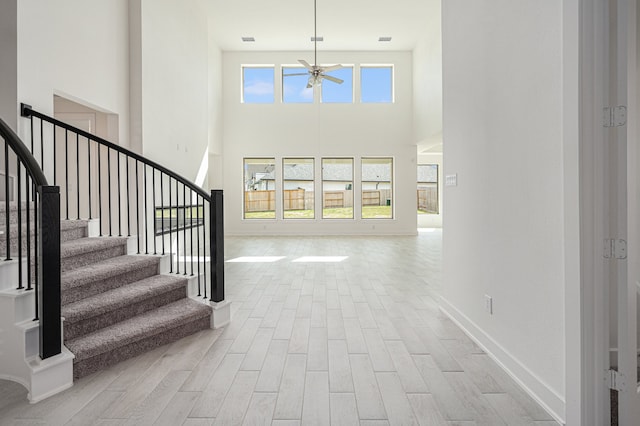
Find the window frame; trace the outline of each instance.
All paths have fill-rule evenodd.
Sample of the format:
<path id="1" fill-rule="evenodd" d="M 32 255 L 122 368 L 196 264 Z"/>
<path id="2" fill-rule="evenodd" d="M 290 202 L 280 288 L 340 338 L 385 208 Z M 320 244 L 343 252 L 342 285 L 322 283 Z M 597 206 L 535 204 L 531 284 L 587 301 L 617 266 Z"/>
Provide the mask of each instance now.
<path id="1" fill-rule="evenodd" d="M 416 164 L 417 177 L 416 181 L 417 185 L 417 191 L 419 191 L 419 184 L 435 184 L 435 196 L 436 207 L 435 212 L 430 211 L 426 210 L 418 214 L 435 215 L 440 214 L 439 179 L 439 164 L 435 163 L 427 163 L 423 164 Z M 418 166 L 431 166 L 435 167 L 435 182 L 423 181 L 417 180 L 419 179 Z M 419 194 L 417 194 L 417 210 L 420 211 Z"/>
<path id="2" fill-rule="evenodd" d="M 360 64 L 359 69 L 359 79 L 360 97 L 359 102 L 362 104 L 395 104 L 395 64 Z M 390 100 L 385 102 L 377 101 L 364 101 L 363 98 L 364 91 L 363 78 L 363 70 L 368 69 L 377 69 L 389 68 L 391 70 L 390 81 Z"/>
<path id="3" fill-rule="evenodd" d="M 278 175 L 277 176 L 276 157 L 243 157 L 242 170 L 242 220 L 273 220 L 277 219 L 277 187 L 276 182 Z M 247 191 L 247 180 L 246 171 L 247 160 L 265 160 L 264 166 L 273 166 L 273 202 L 274 206 L 273 211 L 273 217 L 247 217 L 247 205 L 246 194 L 252 191 Z M 267 199 L 268 206 L 269 204 L 270 206 L 271 200 L 268 194 Z M 267 181 L 267 187 L 264 191 L 270 191 L 269 186 Z M 271 210 L 264 210 L 267 212 L 271 212 Z M 270 160 L 272 163 L 265 163 Z M 263 163 L 252 163 L 255 164 L 261 164 Z"/>
<path id="4" fill-rule="evenodd" d="M 361 196 L 360 197 L 361 206 L 360 219 L 365 220 L 391 220 L 395 219 L 395 204 L 394 199 L 395 191 L 395 187 L 394 165 L 395 161 L 394 157 L 380 156 L 369 156 L 367 157 L 361 157 L 360 162 L 361 173 L 360 178 L 360 185 L 361 183 L 360 192 Z M 390 180 L 389 185 L 390 196 L 384 200 L 386 200 L 385 204 L 380 204 L 382 199 L 378 193 L 378 206 L 390 206 L 390 217 L 364 217 L 365 203 L 364 197 L 365 191 L 381 191 L 377 187 L 373 190 L 365 189 L 365 183 L 370 183 L 377 182 L 378 184 L 385 181 L 378 180 L 372 181 L 364 179 L 364 168 L 365 160 L 389 160 L 390 167 L 389 176 Z"/>
<path id="5" fill-rule="evenodd" d="M 306 82 L 305 85 L 305 90 L 310 90 L 312 95 L 312 96 L 310 101 L 287 101 L 285 98 L 285 69 L 289 68 L 292 69 L 299 69 L 302 71 L 308 71 L 305 67 L 299 64 L 290 65 L 286 64 L 281 64 L 280 68 L 281 82 L 281 94 L 280 98 L 282 104 L 299 104 L 303 105 L 312 104 L 316 103 L 316 94 L 315 87 L 311 87 L 310 89 L 306 89 Z M 295 76 L 300 78 L 303 76 Z M 308 81 L 308 77 L 304 78 Z"/>
<path id="6" fill-rule="evenodd" d="M 276 101 L 276 83 L 275 77 L 276 75 L 275 64 L 242 64 L 240 72 L 241 73 L 240 84 L 240 89 L 241 93 L 240 100 L 241 104 L 256 105 L 265 105 L 274 104 Z M 270 102 L 247 102 L 245 94 L 245 69 L 271 69 L 273 78 L 272 79 L 272 84 L 273 88 L 272 97 Z"/>
<path id="7" fill-rule="evenodd" d="M 283 220 L 311 220 L 315 219 L 316 212 L 315 211 L 315 188 L 316 184 L 315 165 L 315 157 L 283 157 L 282 160 L 282 188 L 281 186 L 282 216 Z M 311 210 L 311 217 L 287 217 L 287 211 L 291 211 L 294 209 L 286 209 L 285 206 L 287 199 L 285 195 L 287 181 L 297 181 L 294 179 L 286 179 L 286 166 L 288 161 L 292 161 L 288 164 L 310 164 L 312 168 L 311 174 L 312 178 L 310 182 L 313 190 L 313 197 L 311 198 L 312 208 L 308 209 L 305 208 L 301 210 Z M 292 163 L 298 160 L 308 160 L 303 163 Z M 303 200 L 304 207 L 306 207 L 306 189 L 305 191 L 305 197 Z M 309 182 L 308 180 L 299 179 L 298 181 L 302 182 L 304 181 Z M 291 204 L 291 200 L 289 197 L 289 201 Z"/>
<path id="8" fill-rule="evenodd" d="M 322 210 L 321 219 L 326 220 L 355 220 L 355 196 L 354 192 L 355 172 L 355 159 L 352 157 L 321 157 L 321 188 L 322 206 Z M 349 160 L 351 167 L 351 179 L 350 183 L 351 187 L 351 216 L 343 218 L 337 217 L 325 217 L 325 182 L 336 182 L 334 181 L 325 180 L 324 171 L 325 164 L 325 160 Z M 345 189 L 345 191 L 349 189 Z"/>
<path id="9" fill-rule="evenodd" d="M 323 89 L 325 82 L 324 80 L 321 86 L 319 92 L 319 102 L 326 104 L 355 104 L 355 66 L 351 64 L 343 65 L 342 68 L 332 71 L 327 72 L 328 75 L 333 75 L 330 73 L 343 70 L 350 68 L 351 70 L 351 100 L 347 102 L 329 101 L 324 101 Z M 326 84 L 335 84 L 337 83 L 329 82 Z"/>

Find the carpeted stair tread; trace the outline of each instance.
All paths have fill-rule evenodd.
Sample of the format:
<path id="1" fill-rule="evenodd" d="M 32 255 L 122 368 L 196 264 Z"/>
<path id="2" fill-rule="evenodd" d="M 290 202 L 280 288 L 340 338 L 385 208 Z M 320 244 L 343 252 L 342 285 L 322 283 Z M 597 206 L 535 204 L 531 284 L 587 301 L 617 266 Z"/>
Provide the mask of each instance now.
<path id="1" fill-rule="evenodd" d="M 76 256 L 92 252 L 94 252 L 126 245 L 127 241 L 127 237 L 88 237 L 61 243 L 61 258 Z"/>
<path id="2" fill-rule="evenodd" d="M 184 324 L 211 316 L 211 306 L 186 298 L 164 306 L 160 309 L 155 309 L 125 321 L 120 322 L 90 334 L 65 342 L 65 344 L 76 357 L 74 363 L 77 363 L 89 358 L 130 345 L 147 338 L 165 333 Z"/>
<path id="3" fill-rule="evenodd" d="M 96 295 L 133 282 L 158 274 L 161 257 L 155 256 L 125 255 L 111 258 L 68 271 L 62 272 L 61 277 L 61 296 L 63 305 Z"/>
<path id="4" fill-rule="evenodd" d="M 187 279 L 181 276 L 173 275 L 156 275 L 94 296 L 86 298 L 76 302 L 62 306 L 62 316 L 65 317 L 65 323 L 75 322 L 100 315 L 120 309 L 124 309 L 131 305 L 139 303 L 144 300 L 178 289 L 184 289 L 184 293 L 183 297 L 186 296 L 186 291 Z"/>
<path id="5" fill-rule="evenodd" d="M 88 224 L 88 220 L 61 220 L 60 223 L 60 227 L 61 231 L 69 230 L 79 228 L 86 228 Z"/>

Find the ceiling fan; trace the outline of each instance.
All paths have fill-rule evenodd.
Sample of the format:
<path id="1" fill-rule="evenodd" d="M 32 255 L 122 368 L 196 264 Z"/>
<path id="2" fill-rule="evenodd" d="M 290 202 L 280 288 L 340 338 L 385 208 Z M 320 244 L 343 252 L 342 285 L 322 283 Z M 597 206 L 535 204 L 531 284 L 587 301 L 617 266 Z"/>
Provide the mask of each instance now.
<path id="1" fill-rule="evenodd" d="M 316 4 L 317 0 L 314 0 L 314 35 L 313 39 L 314 43 L 314 65 L 309 64 L 306 60 L 302 59 L 297 60 L 307 69 L 307 73 L 302 73 L 284 74 L 284 76 L 295 76 L 308 75 L 309 77 L 306 88 L 311 88 L 316 85 L 321 85 L 323 78 L 338 84 L 342 84 L 343 80 L 327 74 L 327 72 L 336 70 L 342 68 L 343 66 L 339 64 L 330 66 L 319 66 L 317 62 L 317 43 L 318 39 L 317 34 L 317 6 Z"/>

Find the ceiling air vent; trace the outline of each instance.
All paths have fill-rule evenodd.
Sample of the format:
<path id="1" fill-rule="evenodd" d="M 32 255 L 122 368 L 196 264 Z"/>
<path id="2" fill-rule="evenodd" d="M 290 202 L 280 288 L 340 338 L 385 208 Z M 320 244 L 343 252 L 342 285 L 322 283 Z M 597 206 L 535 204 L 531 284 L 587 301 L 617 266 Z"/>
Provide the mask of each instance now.
<path id="1" fill-rule="evenodd" d="M 253 37 L 241 37 L 242 41 L 245 42 L 255 42 L 255 38 Z"/>
<path id="2" fill-rule="evenodd" d="M 315 37 L 311 36 L 313 37 L 310 37 L 311 42 L 318 41 L 318 42 L 322 42 L 323 40 L 323 36 L 319 36 Z"/>
<path id="3" fill-rule="evenodd" d="M 382 36 L 377 40 L 380 42 L 390 42 L 392 39 L 392 37 L 388 36 Z"/>

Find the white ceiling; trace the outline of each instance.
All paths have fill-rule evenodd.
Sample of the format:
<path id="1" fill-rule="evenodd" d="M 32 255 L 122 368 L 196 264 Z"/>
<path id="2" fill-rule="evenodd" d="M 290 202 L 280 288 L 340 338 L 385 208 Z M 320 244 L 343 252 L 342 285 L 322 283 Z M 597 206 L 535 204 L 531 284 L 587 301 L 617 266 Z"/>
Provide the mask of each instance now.
<path id="1" fill-rule="evenodd" d="M 439 6 L 435 7 L 439 0 L 317 0 L 317 34 L 324 37 L 324 41 L 318 43 L 318 50 L 341 51 L 391 50 L 399 51 L 412 50 L 419 41 L 430 34 L 430 23 L 439 18 Z M 211 38 L 224 51 L 296 51 L 313 50 L 313 43 L 310 39 L 314 30 L 313 0 L 205 0 L 209 11 Z M 256 37 L 254 43 L 245 43 L 240 40 L 244 36 Z M 392 42 L 377 42 L 380 36 L 392 36 Z"/>

